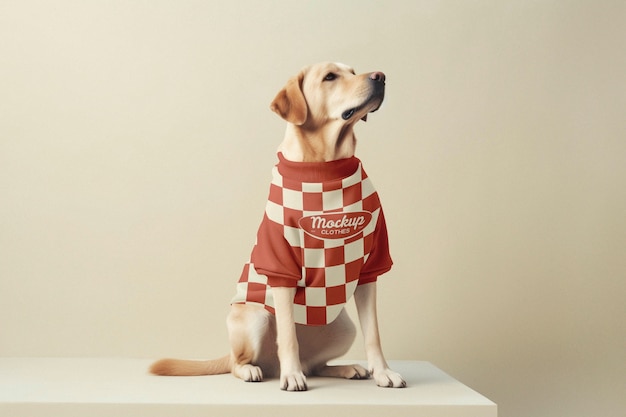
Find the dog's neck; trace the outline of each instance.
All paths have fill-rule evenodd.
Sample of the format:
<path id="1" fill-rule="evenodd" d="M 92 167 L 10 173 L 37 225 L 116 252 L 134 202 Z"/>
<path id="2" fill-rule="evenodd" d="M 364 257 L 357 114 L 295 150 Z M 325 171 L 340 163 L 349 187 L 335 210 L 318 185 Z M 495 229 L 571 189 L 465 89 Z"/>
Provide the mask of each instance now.
<path id="1" fill-rule="evenodd" d="M 308 129 L 304 126 L 298 126 L 288 123 L 283 141 L 279 147 L 279 150 L 287 160 L 298 162 L 325 162 L 352 157 L 354 155 L 356 146 L 356 138 L 354 134 L 352 122 L 348 124 L 342 123 L 329 123 L 324 128 L 313 131 Z"/>

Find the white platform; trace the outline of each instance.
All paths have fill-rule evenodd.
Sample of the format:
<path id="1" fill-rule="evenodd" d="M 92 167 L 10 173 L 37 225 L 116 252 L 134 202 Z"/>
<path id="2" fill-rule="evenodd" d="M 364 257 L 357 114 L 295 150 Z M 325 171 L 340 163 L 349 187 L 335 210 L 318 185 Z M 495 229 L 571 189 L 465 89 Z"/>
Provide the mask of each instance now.
<path id="1" fill-rule="evenodd" d="M 277 379 L 261 383 L 246 383 L 228 375 L 196 377 L 159 377 L 148 374 L 147 369 L 151 361 L 134 359 L 102 359 L 0 358 L 0 416 L 14 417 L 101 416 L 148 416 L 152 417 L 235 416 L 255 417 L 296 415 L 300 417 L 316 416 L 385 417 L 405 416 L 452 417 L 497 417 L 497 406 L 493 402 L 462 384 L 427 362 L 401 361 L 391 363 L 392 368 L 402 373 L 408 384 L 406 389 L 377 388 L 372 380 L 356 381 L 325 378 L 308 378 L 309 392 L 280 392 Z"/>

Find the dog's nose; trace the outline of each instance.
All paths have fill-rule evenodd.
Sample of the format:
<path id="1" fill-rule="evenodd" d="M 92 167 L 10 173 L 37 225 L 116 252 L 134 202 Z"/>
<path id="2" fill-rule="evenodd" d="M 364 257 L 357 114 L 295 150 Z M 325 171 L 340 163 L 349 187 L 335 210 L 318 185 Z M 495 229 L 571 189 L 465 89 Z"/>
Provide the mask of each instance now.
<path id="1" fill-rule="evenodd" d="M 374 72 L 370 74 L 370 79 L 374 81 L 384 82 L 385 80 L 385 74 L 381 72 Z"/>

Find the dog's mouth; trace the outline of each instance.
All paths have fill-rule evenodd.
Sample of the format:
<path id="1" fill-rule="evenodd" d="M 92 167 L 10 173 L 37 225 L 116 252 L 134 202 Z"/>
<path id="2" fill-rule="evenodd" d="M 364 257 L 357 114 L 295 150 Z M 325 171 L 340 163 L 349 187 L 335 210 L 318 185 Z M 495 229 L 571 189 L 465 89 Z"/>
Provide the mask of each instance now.
<path id="1" fill-rule="evenodd" d="M 384 97 L 384 83 L 380 86 L 376 86 L 370 95 L 363 103 L 356 107 L 348 109 L 342 113 L 342 119 L 347 121 L 354 117 L 354 115 L 362 111 L 363 110 L 368 109 L 365 113 L 360 119 L 367 122 L 367 114 L 372 113 L 378 110 L 382 104 Z"/>
<path id="2" fill-rule="evenodd" d="M 358 108 L 351 108 L 353 109 L 346 110 L 346 111 L 342 113 L 342 116 L 343 120 L 349 120 L 356 112 Z"/>
<path id="3" fill-rule="evenodd" d="M 363 105 L 346 110 L 342 114 L 342 119 L 346 121 L 351 119 L 355 114 L 367 106 L 370 102 L 374 101 L 373 98 L 366 101 Z M 382 103 L 382 97 L 377 105 L 372 109 L 366 112 L 360 119 L 367 122 L 367 114 L 372 113 L 378 110 Z"/>

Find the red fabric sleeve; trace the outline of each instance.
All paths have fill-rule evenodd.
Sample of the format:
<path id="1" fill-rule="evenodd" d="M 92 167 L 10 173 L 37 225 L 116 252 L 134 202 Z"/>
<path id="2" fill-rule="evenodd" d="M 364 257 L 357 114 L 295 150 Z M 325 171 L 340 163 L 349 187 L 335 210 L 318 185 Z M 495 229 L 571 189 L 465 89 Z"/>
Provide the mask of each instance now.
<path id="1" fill-rule="evenodd" d="M 265 215 L 259 229 L 257 236 L 257 243 L 253 249 L 251 257 L 251 261 L 258 273 L 268 277 L 268 284 L 273 287 L 296 287 L 302 273 L 301 262 L 301 252 L 300 248 L 293 248 L 284 237 L 283 232 L 283 226 L 273 222 Z"/>
<path id="2" fill-rule="evenodd" d="M 377 226 L 374 232 L 374 239 L 372 248 L 370 254 L 361 271 L 359 279 L 359 285 L 377 281 L 377 277 L 387 272 L 391 269 L 393 262 L 390 255 L 387 230 L 383 212 L 381 207 L 377 222 Z"/>

